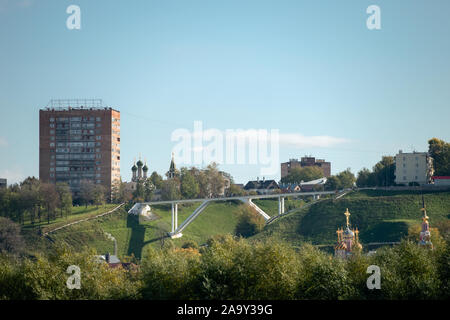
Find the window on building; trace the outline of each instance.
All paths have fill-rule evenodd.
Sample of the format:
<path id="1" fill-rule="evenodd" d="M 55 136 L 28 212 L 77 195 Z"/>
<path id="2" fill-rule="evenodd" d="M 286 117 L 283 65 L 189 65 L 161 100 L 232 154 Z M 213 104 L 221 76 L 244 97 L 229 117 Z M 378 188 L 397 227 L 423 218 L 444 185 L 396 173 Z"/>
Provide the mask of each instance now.
<path id="1" fill-rule="evenodd" d="M 406 176 L 403 176 L 403 180 L 406 181 Z"/>

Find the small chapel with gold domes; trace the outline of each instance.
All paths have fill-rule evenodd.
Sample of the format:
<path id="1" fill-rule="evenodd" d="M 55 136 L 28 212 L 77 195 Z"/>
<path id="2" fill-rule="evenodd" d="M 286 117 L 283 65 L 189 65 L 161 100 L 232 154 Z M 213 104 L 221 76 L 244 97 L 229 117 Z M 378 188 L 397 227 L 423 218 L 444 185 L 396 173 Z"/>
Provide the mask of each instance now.
<path id="1" fill-rule="evenodd" d="M 431 241 L 431 235 L 429 225 L 429 221 L 428 223 L 429 218 L 427 215 L 424 200 L 422 195 L 422 206 L 421 211 L 423 211 L 422 223 L 421 228 L 420 236 L 419 245 L 426 248 L 433 249 L 433 245 Z"/>
<path id="2" fill-rule="evenodd" d="M 337 244 L 335 247 L 335 256 L 337 257 L 346 258 L 354 253 L 362 251 L 362 246 L 359 241 L 359 232 L 357 228 L 353 229 L 350 229 L 350 224 L 349 220 L 350 214 L 348 207 L 344 214 L 346 217 L 346 225 L 345 229 L 341 227 L 341 228 L 336 231 L 338 239 L 337 240 Z"/>

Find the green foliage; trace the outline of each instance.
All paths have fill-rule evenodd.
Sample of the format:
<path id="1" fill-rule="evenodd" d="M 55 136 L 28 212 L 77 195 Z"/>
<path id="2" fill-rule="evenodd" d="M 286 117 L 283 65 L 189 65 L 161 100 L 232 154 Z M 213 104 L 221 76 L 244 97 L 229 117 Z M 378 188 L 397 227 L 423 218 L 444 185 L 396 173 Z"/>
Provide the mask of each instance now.
<path id="1" fill-rule="evenodd" d="M 302 246 L 300 250 L 301 280 L 298 287 L 297 298 L 304 299 L 327 300 L 336 300 L 341 299 L 349 295 L 352 291 L 351 284 L 349 281 L 348 273 L 345 267 L 345 262 L 340 259 L 335 259 L 314 247 L 307 244 Z"/>
<path id="2" fill-rule="evenodd" d="M 181 198 L 180 189 L 179 183 L 177 179 L 167 179 L 169 180 L 164 180 L 162 184 L 161 195 L 163 200 L 177 200 Z"/>
<path id="3" fill-rule="evenodd" d="M 434 250 L 425 249 L 412 242 L 404 241 L 396 247 L 384 247 L 371 256 L 355 255 L 347 259 L 336 258 L 307 243 L 303 244 L 296 250 L 285 242 L 272 238 L 262 241 L 249 241 L 243 238 L 234 238 L 230 235 L 222 235 L 210 239 L 207 246 L 199 250 L 189 245 L 184 248 L 169 247 L 162 250 L 149 247 L 139 269 L 134 271 L 111 267 L 94 259 L 94 252 L 87 250 L 76 252 L 64 246 L 57 246 L 49 256 L 39 255 L 32 259 L 0 255 L 0 299 L 48 299 L 52 300 L 69 299 L 152 299 L 238 300 L 309 299 L 317 300 L 394 299 L 449 299 L 449 289 L 450 251 L 447 243 Z M 69 290 L 66 285 L 69 275 L 65 272 L 70 264 L 81 268 L 81 290 Z M 381 273 L 381 290 L 369 290 L 366 285 L 369 275 L 366 268 L 371 265 L 379 266 Z"/>
<path id="4" fill-rule="evenodd" d="M 7 299 L 71 300 L 90 299 L 95 300 L 102 299 L 134 299 L 138 297 L 137 289 L 140 285 L 136 275 L 121 268 L 112 269 L 107 264 L 96 261 L 92 251 L 75 252 L 66 247 L 58 247 L 53 254 L 48 256 L 38 256 L 34 259 L 14 260 L 4 256 L 0 258 L 0 299 Z M 69 265 L 77 265 L 81 271 L 81 290 L 68 290 L 66 283 L 69 276 L 66 272 Z"/>
<path id="5" fill-rule="evenodd" d="M 323 172 L 321 168 L 313 166 L 308 166 L 303 168 L 299 167 L 293 168 L 291 169 L 289 174 L 281 179 L 282 184 L 283 183 L 297 183 L 311 181 L 323 177 Z"/>
<path id="6" fill-rule="evenodd" d="M 197 298 L 222 300 L 233 299 L 290 299 L 294 298 L 298 280 L 298 260 L 293 250 L 282 243 L 276 242 L 262 242 L 251 245 L 243 240 L 235 240 L 229 235 L 224 237 L 219 241 L 212 241 L 209 248 L 202 254 L 199 278 L 199 288 L 197 292 Z"/>
<path id="7" fill-rule="evenodd" d="M 351 188 L 353 187 L 356 180 L 354 174 L 350 171 L 349 167 L 347 170 L 343 171 L 336 175 L 328 178 L 326 183 L 325 184 L 325 190 L 332 190 L 330 191 Z"/>
<path id="8" fill-rule="evenodd" d="M 189 199 L 194 199 L 198 196 L 200 189 L 198 182 L 195 179 L 194 175 L 189 171 L 185 168 L 181 168 L 181 193 L 184 198 Z"/>
<path id="9" fill-rule="evenodd" d="M 194 249 L 198 249 L 199 247 L 197 242 L 193 240 L 189 240 L 185 242 L 184 243 L 181 247 L 181 248 L 186 249 L 190 248 Z"/>
<path id="10" fill-rule="evenodd" d="M 433 138 L 428 141 L 429 147 L 428 151 L 430 155 L 433 159 L 434 169 L 434 175 L 439 176 L 450 176 L 450 144 L 444 141 L 437 138 Z"/>
<path id="11" fill-rule="evenodd" d="M 258 233 L 263 230 L 265 223 L 265 219 L 252 208 L 248 206 L 246 206 L 241 209 L 240 214 L 239 221 L 236 226 L 235 233 L 237 236 L 248 237 L 252 236 Z"/>
<path id="12" fill-rule="evenodd" d="M 65 213 L 66 216 L 70 214 L 72 209 L 72 194 L 69 185 L 66 183 L 57 183 L 56 186 L 56 190 L 58 194 L 60 207 L 61 214 L 61 218 Z"/>
<path id="13" fill-rule="evenodd" d="M 373 172 L 365 168 L 358 172 L 356 183 L 358 187 L 364 187 L 387 186 L 391 186 L 395 185 L 395 166 L 394 157 L 390 156 L 383 156 L 381 161 L 378 162 L 373 168 Z"/>
<path id="14" fill-rule="evenodd" d="M 351 213 L 350 222 L 359 229 L 362 242 L 383 242 L 398 241 L 408 234 L 408 229 L 411 223 L 420 223 L 422 214 L 420 210 L 421 206 L 421 195 L 416 192 L 403 191 L 399 192 L 371 190 L 350 193 L 336 201 L 329 199 L 323 200 L 303 209 L 294 212 L 271 223 L 260 234 L 253 236 L 260 239 L 276 234 L 292 244 L 298 245 L 304 241 L 310 241 L 314 244 L 334 244 L 336 240 L 336 230 L 345 224 L 344 212 L 348 208 Z M 450 205 L 450 192 L 445 192 L 424 193 L 424 196 L 431 227 L 448 219 L 448 209 Z"/>
<path id="15" fill-rule="evenodd" d="M 24 243 L 21 233 L 20 226 L 8 218 L 0 217 L 0 254 L 3 253 L 16 254 L 20 253 L 23 249 Z"/>
<path id="16" fill-rule="evenodd" d="M 142 276 L 144 283 L 142 290 L 142 295 L 144 299 L 149 299 L 153 300 L 160 299 L 192 299 L 195 295 L 195 284 L 198 280 L 198 275 L 200 271 L 200 255 L 196 249 L 177 249 L 171 248 L 164 250 L 159 250 L 148 248 L 146 254 L 146 258 L 142 265 Z"/>
<path id="17" fill-rule="evenodd" d="M 381 270 L 381 297 L 384 299 L 411 299 L 415 300 L 422 299 L 439 299 L 441 291 L 440 288 L 441 283 L 436 262 L 435 261 L 436 257 L 435 252 L 420 247 L 415 243 L 403 240 L 401 244 L 392 248 L 384 248 L 380 250 L 374 258 L 373 264 L 379 266 Z"/>
<path id="18" fill-rule="evenodd" d="M 162 187 L 162 183 L 163 179 L 161 175 L 160 175 L 155 171 L 151 174 L 150 179 L 155 187 L 156 189 L 160 189 Z"/>

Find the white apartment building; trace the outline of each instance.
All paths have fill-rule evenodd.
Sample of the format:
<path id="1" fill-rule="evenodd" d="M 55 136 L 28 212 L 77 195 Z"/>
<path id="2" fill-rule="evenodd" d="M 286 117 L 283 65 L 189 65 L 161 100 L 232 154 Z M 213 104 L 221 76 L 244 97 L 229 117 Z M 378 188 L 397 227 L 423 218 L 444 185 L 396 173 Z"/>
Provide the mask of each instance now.
<path id="1" fill-rule="evenodd" d="M 395 157 L 395 184 L 402 184 L 407 185 L 410 183 L 417 183 L 421 185 L 427 184 L 431 182 L 431 178 L 433 175 L 433 166 L 432 159 L 427 152 L 421 152 L 403 153 L 401 149 Z"/>

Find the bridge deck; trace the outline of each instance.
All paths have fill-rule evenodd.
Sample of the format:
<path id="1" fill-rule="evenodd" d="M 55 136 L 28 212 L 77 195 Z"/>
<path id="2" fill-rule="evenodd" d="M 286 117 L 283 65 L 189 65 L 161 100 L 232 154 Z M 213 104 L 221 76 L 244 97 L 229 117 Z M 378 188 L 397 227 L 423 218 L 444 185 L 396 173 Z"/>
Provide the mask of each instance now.
<path id="1" fill-rule="evenodd" d="M 336 191 L 323 191 L 319 192 L 311 192 L 289 193 L 278 194 L 262 195 L 239 196 L 216 198 L 187 199 L 160 201 L 143 202 L 140 204 L 149 205 L 172 204 L 183 203 L 202 202 L 209 201 L 207 202 L 222 201 L 227 201 L 247 199 L 265 199 L 269 198 L 290 197 L 308 196 L 321 195 L 336 194 Z"/>

